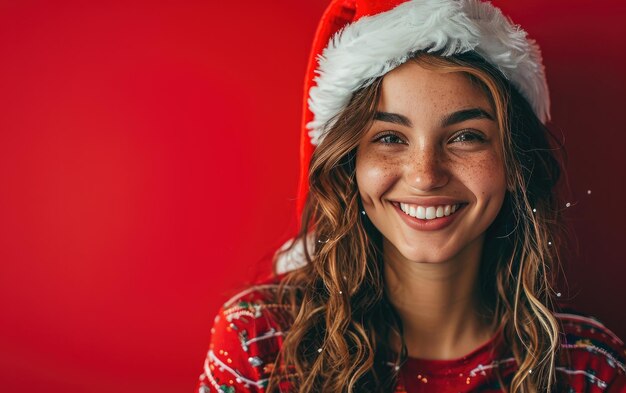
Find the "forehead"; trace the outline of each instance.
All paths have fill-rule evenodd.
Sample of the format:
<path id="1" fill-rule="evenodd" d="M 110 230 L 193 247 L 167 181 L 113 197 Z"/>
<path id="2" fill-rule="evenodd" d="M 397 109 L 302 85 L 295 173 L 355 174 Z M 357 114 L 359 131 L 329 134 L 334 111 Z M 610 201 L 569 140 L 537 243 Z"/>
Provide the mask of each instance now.
<path id="1" fill-rule="evenodd" d="M 486 109 L 492 109 L 487 95 L 483 89 L 465 73 L 428 69 L 414 62 L 410 61 L 394 69 L 384 76 L 382 83 L 378 109 L 387 112 L 401 113 L 411 118 L 437 117 L 461 109 L 473 107 L 480 107 Z"/>

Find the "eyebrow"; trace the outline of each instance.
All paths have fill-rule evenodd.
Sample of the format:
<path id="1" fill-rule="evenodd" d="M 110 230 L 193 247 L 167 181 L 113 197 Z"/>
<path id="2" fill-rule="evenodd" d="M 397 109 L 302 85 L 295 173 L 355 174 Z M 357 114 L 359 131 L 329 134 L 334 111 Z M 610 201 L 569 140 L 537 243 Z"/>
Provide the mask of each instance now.
<path id="1" fill-rule="evenodd" d="M 406 116 L 399 114 L 394 113 L 382 112 L 377 111 L 374 116 L 374 120 L 378 120 L 391 123 L 397 124 L 408 127 L 412 127 L 412 123 Z"/>
<path id="2" fill-rule="evenodd" d="M 458 123 L 472 119 L 488 119 L 494 122 L 494 118 L 490 113 L 483 109 L 479 108 L 471 108 L 469 109 L 465 109 L 454 112 L 445 116 L 440 123 L 441 127 L 446 127 Z M 377 111 L 374 116 L 374 120 L 382 121 L 397 124 L 408 127 L 412 127 L 412 123 L 409 118 L 401 114 L 384 112 Z"/>

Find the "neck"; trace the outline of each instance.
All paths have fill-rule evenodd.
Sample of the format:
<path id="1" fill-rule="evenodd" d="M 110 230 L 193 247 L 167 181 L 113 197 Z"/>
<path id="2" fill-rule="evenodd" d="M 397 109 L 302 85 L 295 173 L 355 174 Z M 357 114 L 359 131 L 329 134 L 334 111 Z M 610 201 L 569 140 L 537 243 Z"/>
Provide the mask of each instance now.
<path id="1" fill-rule="evenodd" d="M 464 356 L 489 339 L 494 332 L 485 316 L 481 315 L 480 301 L 477 291 L 477 280 L 481 257 L 483 239 L 481 238 L 470 244 L 453 259 L 436 263 L 423 263 L 407 260 L 390 244 L 384 243 L 384 271 L 386 294 L 402 321 L 405 341 L 409 356 L 430 359 L 452 359 Z M 399 342 L 394 342 L 391 346 L 399 350 Z"/>

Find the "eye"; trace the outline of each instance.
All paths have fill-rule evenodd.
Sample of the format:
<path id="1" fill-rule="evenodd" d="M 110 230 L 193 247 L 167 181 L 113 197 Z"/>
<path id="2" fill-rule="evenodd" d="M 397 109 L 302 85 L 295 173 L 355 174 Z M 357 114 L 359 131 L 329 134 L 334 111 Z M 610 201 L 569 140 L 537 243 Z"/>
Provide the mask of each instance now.
<path id="1" fill-rule="evenodd" d="M 395 144 L 406 144 L 402 138 L 400 136 L 393 132 L 386 132 L 379 135 L 378 135 L 374 138 L 374 142 L 378 142 L 386 145 Z"/>
<path id="2" fill-rule="evenodd" d="M 480 133 L 473 131 L 464 130 L 456 134 L 451 140 L 451 142 L 470 143 L 482 143 L 486 140 L 484 136 Z"/>

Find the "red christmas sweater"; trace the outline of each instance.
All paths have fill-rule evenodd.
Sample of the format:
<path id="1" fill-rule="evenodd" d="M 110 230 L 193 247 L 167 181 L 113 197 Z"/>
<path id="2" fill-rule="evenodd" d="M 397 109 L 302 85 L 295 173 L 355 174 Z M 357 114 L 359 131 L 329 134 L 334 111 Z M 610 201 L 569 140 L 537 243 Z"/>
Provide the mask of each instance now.
<path id="1" fill-rule="evenodd" d="M 197 386 L 197 393 L 207 393 L 264 392 L 273 365 L 292 320 L 285 304 L 278 304 L 273 299 L 278 286 L 278 278 L 251 287 L 234 296 L 224 304 L 215 318 L 211 333 L 210 347 Z M 556 367 L 558 392 L 626 392 L 626 350 L 622 341 L 596 319 L 570 312 L 556 314 L 564 330 Z M 431 360 L 408 358 L 400 370 L 395 393 L 434 392 L 503 392 L 494 371 L 499 368 L 503 383 L 508 386 L 518 365 L 503 343 L 500 334 L 496 334 L 492 339 L 462 358 L 451 360 Z"/>

